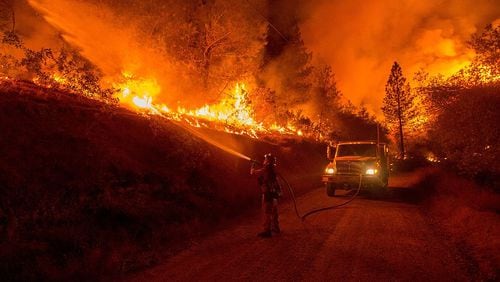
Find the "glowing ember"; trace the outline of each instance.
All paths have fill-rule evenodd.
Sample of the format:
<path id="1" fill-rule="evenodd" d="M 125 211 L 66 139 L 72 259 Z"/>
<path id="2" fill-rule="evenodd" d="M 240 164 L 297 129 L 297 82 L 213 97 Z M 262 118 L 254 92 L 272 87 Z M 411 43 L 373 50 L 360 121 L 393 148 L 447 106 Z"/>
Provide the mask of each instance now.
<path id="1" fill-rule="evenodd" d="M 430 162 L 436 163 L 441 161 L 431 152 L 429 152 L 426 157 L 426 159 Z"/>

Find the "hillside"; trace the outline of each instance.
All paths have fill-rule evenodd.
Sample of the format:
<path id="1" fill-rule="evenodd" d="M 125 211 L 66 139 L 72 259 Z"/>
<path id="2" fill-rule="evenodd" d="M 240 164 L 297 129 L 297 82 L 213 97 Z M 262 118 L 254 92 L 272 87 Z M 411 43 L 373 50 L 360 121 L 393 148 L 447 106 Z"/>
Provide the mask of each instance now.
<path id="1" fill-rule="evenodd" d="M 159 117 L 143 115 L 112 105 L 51 89 L 42 89 L 26 82 L 5 82 L 0 85 L 0 256 L 0 273 L 5 273 L 7 278 L 29 280 L 42 277 L 52 279 L 90 278 L 131 271 L 154 264 L 157 259 L 182 247 L 191 237 L 208 232 L 220 224 L 259 206 L 259 195 L 255 180 L 248 175 L 250 162 L 234 156 L 200 139 L 173 122 Z M 202 134 L 248 156 L 260 159 L 264 153 L 271 152 L 278 156 L 279 171 L 288 179 L 299 194 L 318 186 L 321 173 L 326 162 L 322 145 L 295 139 L 270 137 L 262 141 L 242 136 L 212 131 L 205 129 Z"/>

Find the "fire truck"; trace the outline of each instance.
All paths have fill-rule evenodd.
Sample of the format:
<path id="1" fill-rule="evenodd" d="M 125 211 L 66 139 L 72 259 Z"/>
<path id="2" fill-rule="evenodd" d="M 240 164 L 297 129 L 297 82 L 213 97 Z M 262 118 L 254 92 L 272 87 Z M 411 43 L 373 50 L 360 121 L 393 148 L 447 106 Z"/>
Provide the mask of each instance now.
<path id="1" fill-rule="evenodd" d="M 335 196 L 335 190 L 340 189 L 346 190 L 358 188 L 359 184 L 363 190 L 384 190 L 387 188 L 389 175 L 388 154 L 388 148 L 386 144 L 373 141 L 357 141 L 355 142 L 340 142 L 335 145 L 329 145 L 327 148 L 327 156 L 330 162 L 325 169 L 322 179 L 323 183 L 325 183 L 327 195 L 331 197 Z"/>

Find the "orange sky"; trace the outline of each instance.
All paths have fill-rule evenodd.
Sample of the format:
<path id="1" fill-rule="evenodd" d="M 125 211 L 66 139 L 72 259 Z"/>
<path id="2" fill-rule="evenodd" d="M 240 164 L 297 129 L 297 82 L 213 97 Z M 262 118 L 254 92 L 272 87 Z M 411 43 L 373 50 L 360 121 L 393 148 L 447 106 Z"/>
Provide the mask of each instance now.
<path id="1" fill-rule="evenodd" d="M 369 110 L 379 115 L 386 82 L 392 65 L 396 59 L 401 65 L 405 75 L 408 79 L 421 68 L 433 73 L 451 74 L 467 63 L 474 54 L 466 47 L 466 42 L 472 34 L 483 29 L 489 23 L 500 18 L 500 6 L 497 0 L 403 0 L 379 0 L 375 1 L 355 0 L 344 1 L 340 0 L 313 0 L 308 2 L 304 11 L 304 20 L 301 26 L 302 35 L 308 48 L 313 52 L 315 60 L 325 61 L 332 65 L 335 72 L 339 88 L 356 105 L 365 104 Z"/>

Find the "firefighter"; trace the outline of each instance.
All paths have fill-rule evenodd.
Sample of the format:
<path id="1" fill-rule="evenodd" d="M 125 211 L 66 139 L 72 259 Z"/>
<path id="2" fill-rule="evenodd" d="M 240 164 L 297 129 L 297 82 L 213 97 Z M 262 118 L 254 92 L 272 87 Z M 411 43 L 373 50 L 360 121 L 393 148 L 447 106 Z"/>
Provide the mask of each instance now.
<path id="1" fill-rule="evenodd" d="M 255 169 L 255 162 L 253 162 L 250 172 L 251 175 L 256 175 L 258 179 L 258 183 L 260 187 L 262 195 L 262 204 L 264 215 L 263 231 L 257 235 L 260 237 L 267 238 L 272 237 L 272 232 L 280 233 L 280 230 L 278 216 L 278 200 L 281 195 L 281 188 L 277 180 L 277 176 L 275 171 L 276 159 L 272 154 L 269 153 L 264 156 L 263 166 L 259 169 Z"/>

